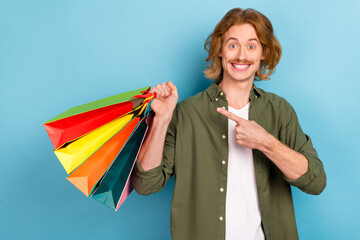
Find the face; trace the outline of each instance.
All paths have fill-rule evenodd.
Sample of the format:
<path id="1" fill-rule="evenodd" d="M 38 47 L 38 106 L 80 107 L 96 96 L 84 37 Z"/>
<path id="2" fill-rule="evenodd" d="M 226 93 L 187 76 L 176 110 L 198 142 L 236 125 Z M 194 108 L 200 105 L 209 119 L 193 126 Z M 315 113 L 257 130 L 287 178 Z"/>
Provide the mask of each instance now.
<path id="1" fill-rule="evenodd" d="M 262 47 L 255 30 L 251 24 L 238 24 L 240 25 L 235 25 L 229 28 L 229 30 L 225 33 L 223 41 L 222 50 L 219 55 L 221 58 L 223 70 L 223 81 L 253 81 L 256 73 L 260 65 L 260 61 L 264 59 L 262 51 Z"/>

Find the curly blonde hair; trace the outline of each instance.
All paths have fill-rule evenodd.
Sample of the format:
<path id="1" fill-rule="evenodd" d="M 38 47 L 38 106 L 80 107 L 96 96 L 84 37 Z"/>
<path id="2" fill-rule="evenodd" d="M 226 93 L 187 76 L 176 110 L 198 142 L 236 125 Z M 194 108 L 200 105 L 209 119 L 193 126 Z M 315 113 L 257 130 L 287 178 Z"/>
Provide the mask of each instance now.
<path id="1" fill-rule="evenodd" d="M 208 53 L 207 62 L 212 61 L 212 64 L 209 64 L 204 72 L 206 77 L 210 79 L 215 79 L 216 83 L 220 83 L 223 77 L 223 68 L 219 54 L 222 50 L 223 38 L 224 34 L 228 31 L 231 26 L 238 24 L 243 24 L 247 23 L 252 25 L 255 30 L 263 49 L 264 60 L 261 60 L 259 68 L 256 73 L 256 78 L 260 80 L 269 80 L 271 75 L 274 71 L 276 66 L 280 61 L 282 52 L 280 43 L 275 36 L 272 25 L 269 19 L 259 12 L 253 9 L 247 9 L 235 8 L 226 13 L 226 14 L 216 26 L 213 32 L 209 35 L 204 44 L 204 48 Z"/>

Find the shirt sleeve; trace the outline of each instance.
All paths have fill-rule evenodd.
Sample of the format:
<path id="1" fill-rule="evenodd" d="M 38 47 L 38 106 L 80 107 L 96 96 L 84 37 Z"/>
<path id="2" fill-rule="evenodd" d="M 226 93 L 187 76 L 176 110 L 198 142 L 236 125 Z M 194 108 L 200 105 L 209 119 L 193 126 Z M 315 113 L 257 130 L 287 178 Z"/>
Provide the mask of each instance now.
<path id="1" fill-rule="evenodd" d="M 139 194 L 144 195 L 148 195 L 160 191 L 164 187 L 167 182 L 173 175 L 175 147 L 176 128 L 175 119 L 175 111 L 172 119 L 167 130 L 164 146 L 162 163 L 158 167 L 145 171 L 142 167 L 137 158 L 132 175 L 132 183 L 134 188 Z"/>
<path id="2" fill-rule="evenodd" d="M 299 123 L 297 115 L 295 111 L 289 103 L 287 103 L 287 110 L 288 116 L 286 128 L 284 129 L 283 133 L 286 145 L 292 149 L 304 155 L 308 161 L 308 168 L 306 172 L 301 176 L 295 180 L 291 180 L 284 176 L 285 180 L 290 184 L 298 188 L 304 192 L 311 194 L 317 195 L 321 193 L 324 189 L 326 185 L 326 175 L 324 169 L 323 164 L 319 158 L 317 153 L 313 145 L 310 137 L 304 133 Z"/>

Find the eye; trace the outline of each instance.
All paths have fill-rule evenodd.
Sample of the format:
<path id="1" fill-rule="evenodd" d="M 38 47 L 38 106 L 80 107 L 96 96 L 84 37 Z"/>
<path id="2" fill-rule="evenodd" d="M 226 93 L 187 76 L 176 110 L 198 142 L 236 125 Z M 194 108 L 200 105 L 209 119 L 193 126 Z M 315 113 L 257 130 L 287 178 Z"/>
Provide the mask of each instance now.
<path id="1" fill-rule="evenodd" d="M 229 47 L 232 48 L 236 48 L 237 46 L 237 45 L 233 43 L 234 44 L 230 44 Z"/>
<path id="2" fill-rule="evenodd" d="M 252 44 L 247 47 L 251 50 L 255 49 L 255 45 L 252 45 Z"/>

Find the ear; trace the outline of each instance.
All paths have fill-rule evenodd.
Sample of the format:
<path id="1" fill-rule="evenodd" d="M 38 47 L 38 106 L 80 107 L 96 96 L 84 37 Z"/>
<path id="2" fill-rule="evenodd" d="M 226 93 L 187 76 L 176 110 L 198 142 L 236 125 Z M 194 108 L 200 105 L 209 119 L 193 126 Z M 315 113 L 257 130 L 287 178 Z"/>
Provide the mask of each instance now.
<path id="1" fill-rule="evenodd" d="M 218 57 L 222 57 L 222 53 L 220 52 L 218 55 Z"/>
<path id="2" fill-rule="evenodd" d="M 264 48 L 262 48 L 262 54 L 260 60 L 265 60 L 265 56 L 264 52 L 265 52 Z"/>

